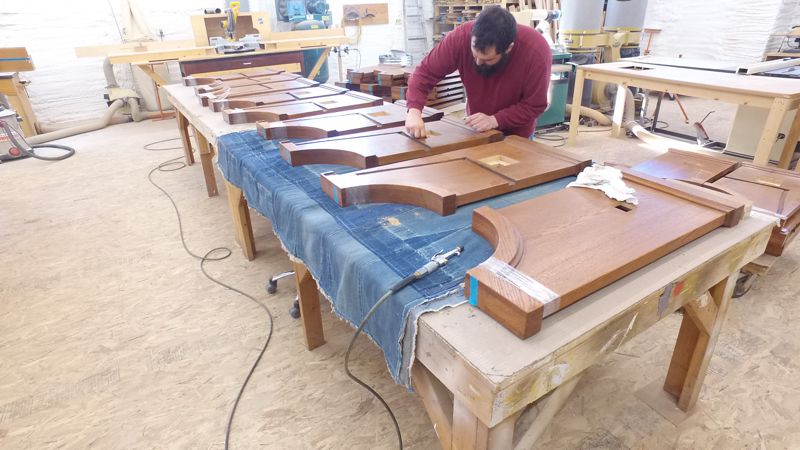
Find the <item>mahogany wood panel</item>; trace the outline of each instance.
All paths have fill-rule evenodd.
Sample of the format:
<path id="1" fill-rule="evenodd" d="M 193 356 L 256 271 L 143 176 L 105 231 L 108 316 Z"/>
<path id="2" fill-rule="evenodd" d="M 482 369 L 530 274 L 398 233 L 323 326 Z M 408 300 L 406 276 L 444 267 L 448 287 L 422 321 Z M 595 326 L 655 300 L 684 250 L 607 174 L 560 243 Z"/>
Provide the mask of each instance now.
<path id="1" fill-rule="evenodd" d="M 317 86 L 290 90 L 281 92 L 228 98 L 224 99 L 214 100 L 210 102 L 210 108 L 216 112 L 220 112 L 225 109 L 244 108 L 250 108 L 261 106 L 300 100 L 323 97 L 345 93 L 348 90 L 338 87 L 324 84 Z"/>
<path id="2" fill-rule="evenodd" d="M 477 208 L 473 214 L 473 230 L 488 240 L 496 250 L 488 260 L 467 272 L 465 289 L 470 301 L 522 339 L 540 331 L 542 318 L 566 307 L 720 226 L 734 226 L 745 212 L 745 204 L 733 197 L 684 183 L 658 179 L 623 168 L 624 182 L 636 190 L 640 205 L 632 206 L 609 199 L 601 191 L 584 188 L 567 188 L 497 210 L 487 207 Z"/>
<path id="3" fill-rule="evenodd" d="M 503 134 L 494 130 L 480 134 L 464 124 L 448 119 L 427 123 L 428 137 L 423 139 L 415 139 L 408 135 L 404 126 L 298 143 L 282 142 L 280 148 L 281 156 L 293 166 L 312 164 L 338 164 L 361 168 L 369 168 L 446 152 L 502 140 Z"/>
<path id="4" fill-rule="evenodd" d="M 179 66 L 182 76 L 187 76 L 192 74 L 249 69 L 259 67 L 275 66 L 295 63 L 301 65 L 301 71 L 305 72 L 304 52 L 301 50 L 288 50 L 284 52 L 273 52 L 263 53 L 255 52 L 245 53 L 240 56 L 228 56 L 212 55 L 190 59 L 186 59 L 179 61 Z"/>
<path id="5" fill-rule="evenodd" d="M 298 79 L 279 81 L 272 83 L 262 83 L 257 85 L 241 86 L 223 89 L 206 93 L 201 93 L 197 94 L 203 106 L 208 106 L 212 101 L 216 100 L 263 94 L 282 92 L 297 89 L 303 89 L 320 85 L 315 81 L 302 78 L 296 78 Z"/>
<path id="6" fill-rule="evenodd" d="M 399 103 L 385 103 L 379 106 L 343 112 L 325 114 L 313 117 L 274 122 L 257 122 L 258 133 L 268 139 L 319 139 L 368 131 L 384 128 L 400 126 L 405 123 L 407 109 L 403 103 L 402 107 Z M 424 122 L 440 120 L 443 116 L 443 112 L 427 107 L 422 110 Z"/>
<path id="7" fill-rule="evenodd" d="M 223 82 L 242 79 L 255 78 L 274 75 L 283 72 L 283 70 L 274 70 L 266 68 L 263 68 L 256 71 L 249 72 L 220 74 L 207 77 L 201 77 L 189 76 L 183 77 L 183 82 L 184 86 L 189 86 L 206 85 L 221 81 Z"/>
<path id="8" fill-rule="evenodd" d="M 591 159 L 582 159 L 576 155 L 566 152 L 516 136 L 510 136 L 503 141 L 387 165 L 382 167 L 341 174 L 326 173 L 321 176 L 322 190 L 340 206 L 369 203 L 398 203 L 411 204 L 427 208 L 441 215 L 453 214 L 459 206 L 533 186 L 570 175 L 577 175 L 582 169 L 591 164 Z"/>
<path id="9" fill-rule="evenodd" d="M 213 82 L 207 85 L 195 86 L 195 91 L 198 93 L 214 92 L 230 88 L 263 84 L 275 83 L 285 81 L 295 80 L 299 78 L 304 78 L 300 75 L 291 73 L 278 73 L 256 77 L 252 77 L 230 80 Z"/>
<path id="10" fill-rule="evenodd" d="M 223 111 L 223 119 L 230 124 L 237 124 L 260 121 L 277 121 L 317 115 L 332 112 L 348 110 L 379 105 L 383 103 L 383 99 L 365 94 L 349 91 L 340 94 L 316 99 L 301 100 L 246 109 L 227 109 Z"/>
<path id="11" fill-rule="evenodd" d="M 660 178 L 682 180 L 700 184 L 707 182 L 713 182 L 731 172 L 739 166 L 739 162 L 708 154 L 674 149 L 670 149 L 668 152 L 632 167 L 633 170 Z"/>
<path id="12" fill-rule="evenodd" d="M 797 236 L 800 231 L 800 174 L 792 171 L 770 167 L 759 166 L 748 163 L 742 163 L 741 167 L 710 185 L 725 191 L 738 194 L 753 201 L 754 206 L 767 211 L 777 216 L 780 220 L 779 224 L 774 228 L 766 250 L 767 255 L 781 256 L 783 251 Z"/>

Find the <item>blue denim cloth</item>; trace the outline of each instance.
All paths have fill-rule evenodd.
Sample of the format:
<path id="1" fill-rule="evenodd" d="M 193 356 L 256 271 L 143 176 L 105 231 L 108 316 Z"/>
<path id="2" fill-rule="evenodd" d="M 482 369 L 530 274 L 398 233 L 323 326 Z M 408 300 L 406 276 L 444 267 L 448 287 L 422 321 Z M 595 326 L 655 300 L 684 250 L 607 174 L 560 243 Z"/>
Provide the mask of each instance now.
<path id="1" fill-rule="evenodd" d="M 471 230 L 472 209 L 484 205 L 499 208 L 563 188 L 575 177 L 568 177 L 539 186 L 459 208 L 455 214 L 443 217 L 424 208 L 401 204 L 372 204 L 339 208 L 320 188 L 319 174 L 326 171 L 345 172 L 356 170 L 346 166 L 316 165 L 292 167 L 279 156 L 277 141 L 264 140 L 255 132 L 241 132 L 221 136 L 217 143 L 219 167 L 227 181 L 242 189 L 249 205 L 271 221 L 274 231 L 290 254 L 304 262 L 327 298 L 331 301 L 336 314 L 356 327 L 376 301 L 394 284 L 426 263 L 437 251 L 448 251 L 460 245 L 465 247 L 464 253 L 439 270 L 396 293 L 377 311 L 364 330 L 383 351 L 389 371 L 396 382 L 410 387 L 408 370 L 413 359 L 413 346 L 416 333 L 416 319 L 422 313 L 464 303 L 463 284 L 466 271 L 488 258 L 493 250 L 489 244 Z"/>

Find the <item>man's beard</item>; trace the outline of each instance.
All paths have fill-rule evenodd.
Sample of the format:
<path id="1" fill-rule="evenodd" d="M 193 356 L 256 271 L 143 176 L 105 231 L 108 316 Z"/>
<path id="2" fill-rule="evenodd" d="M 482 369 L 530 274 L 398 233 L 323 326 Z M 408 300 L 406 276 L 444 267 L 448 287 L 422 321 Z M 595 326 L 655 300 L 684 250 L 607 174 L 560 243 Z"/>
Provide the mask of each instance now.
<path id="1" fill-rule="evenodd" d="M 477 73 L 483 77 L 488 78 L 496 74 L 500 70 L 507 65 L 509 57 L 508 53 L 503 53 L 500 60 L 496 64 L 492 65 L 488 65 L 484 64 L 480 65 L 473 61 L 473 65 Z"/>

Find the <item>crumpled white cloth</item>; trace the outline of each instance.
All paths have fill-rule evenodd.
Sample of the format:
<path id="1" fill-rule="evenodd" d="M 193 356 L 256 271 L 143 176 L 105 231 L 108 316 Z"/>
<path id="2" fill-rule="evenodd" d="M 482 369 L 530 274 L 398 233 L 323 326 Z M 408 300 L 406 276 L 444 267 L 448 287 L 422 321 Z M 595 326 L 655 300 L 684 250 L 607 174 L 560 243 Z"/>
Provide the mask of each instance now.
<path id="1" fill-rule="evenodd" d="M 622 173 L 619 169 L 609 166 L 599 164 L 595 164 L 586 168 L 578 175 L 576 181 L 570 183 L 567 187 L 582 187 L 600 190 L 605 193 L 608 197 L 618 201 L 622 201 L 634 205 L 638 205 L 638 199 L 635 195 L 635 189 L 628 187 L 624 182 L 622 178 Z"/>

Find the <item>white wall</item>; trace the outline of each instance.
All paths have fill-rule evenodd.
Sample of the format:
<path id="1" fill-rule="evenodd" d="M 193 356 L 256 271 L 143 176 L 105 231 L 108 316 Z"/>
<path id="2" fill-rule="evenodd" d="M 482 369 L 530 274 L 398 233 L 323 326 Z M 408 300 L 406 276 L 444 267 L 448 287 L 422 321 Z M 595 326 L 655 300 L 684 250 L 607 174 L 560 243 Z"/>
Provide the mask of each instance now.
<path id="1" fill-rule="evenodd" d="M 661 33 L 655 36 L 651 45 L 651 53 L 659 56 L 676 57 L 681 54 L 684 58 L 743 62 L 760 60 L 767 47 L 770 35 L 777 28 L 783 28 L 783 22 L 800 21 L 800 16 L 789 14 L 797 12 L 799 0 L 761 0 L 757 2 L 746 2 L 739 0 L 720 0 L 708 1 L 686 0 L 649 0 L 645 24 L 646 28 L 661 28 Z"/>
<path id="2" fill-rule="evenodd" d="M 92 45 L 115 44 L 121 41 L 107 0 L 84 0 L 76 3 L 59 0 L 39 0 L 20 2 L 2 0 L 0 11 L 0 46 L 25 46 L 32 56 L 36 67 L 36 71 L 23 73 L 23 78 L 32 81 L 28 89 L 34 110 L 40 122 L 54 123 L 98 117 L 107 108 L 103 97 L 106 85 L 102 70 L 102 58 L 75 58 L 74 47 Z M 225 2 L 221 0 L 139 0 L 139 5 L 153 31 L 163 30 L 166 40 L 192 39 L 189 16 L 209 7 L 224 7 Z M 389 0 L 390 25 L 364 26 L 360 42 L 352 45 L 361 50 L 360 65 L 377 64 L 379 54 L 387 53 L 391 49 L 404 47 L 402 19 L 402 0 Z M 120 86 L 134 88 L 130 65 L 114 67 Z M 273 0 L 250 0 L 251 9 L 274 11 Z M 343 0 L 331 0 L 334 24 L 341 22 Z M 345 67 L 356 67 L 359 61 L 358 52 L 352 52 L 342 60 Z M 330 66 L 331 82 L 337 78 L 337 57 L 332 53 Z M 347 27 L 347 33 L 355 37 L 356 27 Z M 172 66 L 170 71 L 174 78 L 178 78 L 177 67 Z"/>
<path id="3" fill-rule="evenodd" d="M 4 0 L 0 12 L 0 41 L 3 46 L 25 46 L 33 58 L 36 71 L 23 73 L 23 78 L 32 81 L 28 89 L 34 110 L 40 122 L 61 122 L 98 117 L 106 108 L 103 96 L 106 85 L 102 70 L 102 58 L 75 58 L 74 47 L 82 46 L 120 43 L 120 38 L 107 0 L 85 0 L 78 2 L 69 2 L 58 0 L 43 0 L 18 2 Z M 223 1 L 171 0 L 139 0 L 140 7 L 147 16 L 151 28 L 164 30 L 165 39 L 191 39 L 191 28 L 188 16 L 204 7 L 222 6 Z M 116 71 L 121 85 L 132 87 L 130 67 L 119 67 Z"/>

